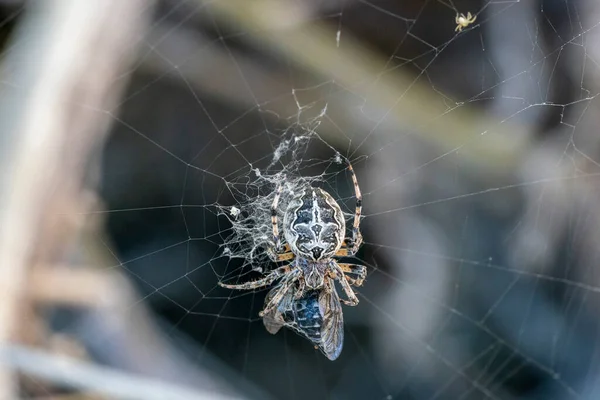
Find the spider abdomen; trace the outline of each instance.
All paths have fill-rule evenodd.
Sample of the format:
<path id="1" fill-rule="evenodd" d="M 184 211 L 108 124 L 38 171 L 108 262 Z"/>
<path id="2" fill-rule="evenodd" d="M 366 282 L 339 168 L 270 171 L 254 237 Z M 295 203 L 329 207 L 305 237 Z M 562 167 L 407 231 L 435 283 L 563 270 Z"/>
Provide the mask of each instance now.
<path id="1" fill-rule="evenodd" d="M 311 188 L 303 191 L 289 203 L 284 215 L 283 232 L 286 240 L 295 254 L 304 258 L 315 261 L 331 258 L 342 245 L 345 234 L 345 223 L 344 216 L 340 207 L 330 194 L 319 188 Z"/>

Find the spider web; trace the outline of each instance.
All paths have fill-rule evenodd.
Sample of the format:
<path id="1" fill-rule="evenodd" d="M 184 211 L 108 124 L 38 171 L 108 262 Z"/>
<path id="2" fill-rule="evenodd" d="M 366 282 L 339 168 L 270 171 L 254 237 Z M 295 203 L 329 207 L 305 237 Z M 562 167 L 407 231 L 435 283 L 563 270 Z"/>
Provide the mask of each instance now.
<path id="1" fill-rule="evenodd" d="M 319 119 L 326 114 L 324 109 L 320 116 L 304 124 L 294 124 L 288 133 L 282 133 L 281 141 L 273 153 L 269 164 L 263 169 L 253 167 L 249 175 L 243 174 L 230 182 L 225 182 L 235 204 L 229 206 L 218 204 L 219 215 L 225 216 L 231 225 L 231 234 L 223 240 L 223 254 L 233 259 L 244 260 L 252 270 L 264 272 L 271 263 L 265 250 L 273 245 L 273 230 L 271 220 L 271 208 L 274 202 L 277 189 L 281 187 L 277 210 L 279 223 L 283 222 L 283 212 L 291 200 L 304 188 L 327 183 L 327 178 L 335 177 L 336 172 L 325 172 L 312 176 L 302 172 L 320 168 L 326 171 L 336 164 L 342 164 L 343 160 L 340 154 L 332 148 L 333 156 L 331 160 L 309 159 L 305 157 L 309 144 L 315 140 L 326 147 L 327 144 L 315 131 L 319 124 Z M 330 182 L 329 187 L 334 187 Z"/>
<path id="2" fill-rule="evenodd" d="M 590 1 L 430 1 L 394 2 L 363 0 L 237 2 L 177 0 L 162 3 L 131 74 L 130 90 L 111 114 L 115 128 L 105 150 L 101 193 L 106 202 L 106 226 L 114 243 L 115 267 L 126 271 L 151 307 L 167 322 L 169 335 L 185 334 L 195 346 L 189 358 L 203 366 L 211 358 L 226 366 L 232 386 L 242 380 L 276 398 L 417 399 L 596 399 L 600 394 L 597 311 L 600 288 L 597 273 L 597 152 L 600 10 Z M 285 185 L 282 207 L 297 189 L 307 184 L 323 186 L 352 218 L 353 188 L 343 159 L 353 163 L 363 194 L 362 228 L 365 244 L 354 261 L 368 266 L 367 282 L 357 291 L 361 304 L 344 308 L 346 338 L 341 358 L 330 363 L 305 339 L 286 329 L 270 336 L 258 316 L 267 290 L 233 291 L 217 286 L 221 280 L 244 282 L 261 276 L 274 267 L 262 251 L 271 234 L 270 209 L 276 186 Z M 456 33 L 455 14 L 471 12 L 478 20 Z"/>

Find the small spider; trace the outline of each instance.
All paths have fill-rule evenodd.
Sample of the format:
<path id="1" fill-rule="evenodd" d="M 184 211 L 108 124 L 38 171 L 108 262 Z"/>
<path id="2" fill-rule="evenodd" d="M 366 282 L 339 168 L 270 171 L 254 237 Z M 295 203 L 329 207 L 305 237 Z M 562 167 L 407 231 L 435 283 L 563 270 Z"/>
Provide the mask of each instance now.
<path id="1" fill-rule="evenodd" d="M 455 31 L 461 32 L 463 28 L 466 28 L 476 20 L 477 16 L 473 16 L 469 11 L 466 17 L 463 13 L 456 15 L 455 21 L 457 25 Z"/>
<path id="2" fill-rule="evenodd" d="M 346 224 L 343 213 L 340 207 L 330 194 L 320 188 L 311 187 L 304 189 L 290 201 L 284 213 L 283 232 L 286 242 L 282 247 L 278 226 L 278 203 L 283 190 L 283 185 L 278 186 L 271 208 L 271 219 L 273 240 L 267 252 L 274 262 L 289 261 L 288 265 L 277 268 L 261 279 L 236 285 L 219 283 L 222 287 L 241 290 L 248 290 L 266 286 L 280 279 L 279 283 L 270 291 L 264 309 L 258 314 L 262 317 L 272 314 L 276 309 L 275 317 L 288 311 L 293 301 L 303 298 L 305 289 L 324 292 L 319 302 L 324 308 L 322 316 L 327 335 L 338 336 L 343 329 L 342 324 L 340 301 L 349 306 L 354 306 L 360 303 L 350 285 L 361 286 L 366 276 L 366 266 L 335 262 L 334 257 L 355 256 L 362 243 L 362 236 L 359 229 L 362 206 L 362 195 L 352 166 L 348 163 L 348 169 L 351 173 L 355 192 L 356 204 L 351 239 L 345 239 Z M 348 299 L 340 299 L 335 291 L 333 280 L 338 280 Z M 336 353 L 331 349 L 330 354 Z"/>

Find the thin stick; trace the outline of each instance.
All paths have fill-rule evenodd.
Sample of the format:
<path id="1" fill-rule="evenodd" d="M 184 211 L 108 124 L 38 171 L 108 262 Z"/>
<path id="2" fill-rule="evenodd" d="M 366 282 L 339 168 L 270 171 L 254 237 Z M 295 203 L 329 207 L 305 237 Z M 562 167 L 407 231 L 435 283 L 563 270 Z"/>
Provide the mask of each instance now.
<path id="1" fill-rule="evenodd" d="M 78 389 L 106 395 L 112 398 L 140 400 L 179 400 L 232 399 L 235 397 L 227 397 L 219 393 L 199 391 L 185 388 L 181 386 L 157 381 L 156 379 L 150 379 L 83 362 L 67 357 L 53 355 L 21 346 L 11 346 L 0 350 L 0 363 L 17 369 L 29 375 L 48 380 L 54 383 Z"/>
<path id="2" fill-rule="evenodd" d="M 4 346 L 17 334 L 18 307 L 24 299 L 23 287 L 28 269 L 38 253 L 38 246 L 49 233 L 49 222 L 55 217 L 52 208 L 60 197 L 77 192 L 90 151 L 100 140 L 112 118 L 104 111 L 119 95 L 125 80 L 115 81 L 135 53 L 128 48 L 135 45 L 148 16 L 143 10 L 154 2 L 143 0 L 47 0 L 32 2 L 15 34 L 16 40 L 10 45 L 2 72 L 4 84 L 0 99 L 0 131 L 4 132 L 0 143 L 2 166 L 0 176 L 0 273 L 0 346 Z M 16 398 L 16 382 L 10 371 L 0 370 L 0 399 Z"/>

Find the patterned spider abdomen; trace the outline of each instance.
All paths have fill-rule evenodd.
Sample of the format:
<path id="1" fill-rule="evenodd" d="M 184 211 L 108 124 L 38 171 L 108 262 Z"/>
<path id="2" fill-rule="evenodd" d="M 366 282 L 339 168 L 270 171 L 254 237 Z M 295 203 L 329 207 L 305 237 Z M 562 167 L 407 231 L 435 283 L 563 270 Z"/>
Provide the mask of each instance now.
<path id="1" fill-rule="evenodd" d="M 313 261 L 318 261 L 330 259 L 342 245 L 345 235 L 345 219 L 340 207 L 330 194 L 320 188 L 308 188 L 290 202 L 284 214 L 283 231 L 285 238 L 291 249 L 298 256 Z"/>

